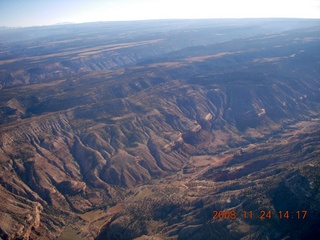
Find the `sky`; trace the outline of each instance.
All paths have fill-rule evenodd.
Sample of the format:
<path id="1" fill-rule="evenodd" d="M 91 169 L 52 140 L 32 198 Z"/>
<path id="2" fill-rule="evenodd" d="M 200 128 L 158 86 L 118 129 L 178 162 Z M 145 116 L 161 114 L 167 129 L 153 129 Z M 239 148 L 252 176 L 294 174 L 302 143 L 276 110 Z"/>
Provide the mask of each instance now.
<path id="1" fill-rule="evenodd" d="M 0 0 L 0 26 L 15 27 L 50 25 L 62 23 L 77 23 L 103 21 L 118 21 L 137 20 L 160 19 L 184 19 L 207 18 L 315 18 L 320 19 L 320 0 Z"/>

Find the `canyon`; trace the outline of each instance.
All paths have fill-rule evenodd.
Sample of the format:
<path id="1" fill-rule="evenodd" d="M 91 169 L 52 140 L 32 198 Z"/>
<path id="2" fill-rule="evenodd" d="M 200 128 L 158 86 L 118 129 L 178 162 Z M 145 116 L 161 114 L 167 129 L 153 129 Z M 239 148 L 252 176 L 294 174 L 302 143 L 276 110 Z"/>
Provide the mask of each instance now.
<path id="1" fill-rule="evenodd" d="M 209 20 L 174 20 L 76 24 L 0 30 L 0 196 L 0 239 L 244 239 L 318 239 L 320 226 L 320 127 L 320 57 L 318 53 L 320 42 L 319 20 L 286 19 Z M 225 213 L 232 210 L 237 214 L 232 217 Z M 222 212 L 215 219 L 214 211 Z M 280 214 L 289 211 L 285 218 Z"/>

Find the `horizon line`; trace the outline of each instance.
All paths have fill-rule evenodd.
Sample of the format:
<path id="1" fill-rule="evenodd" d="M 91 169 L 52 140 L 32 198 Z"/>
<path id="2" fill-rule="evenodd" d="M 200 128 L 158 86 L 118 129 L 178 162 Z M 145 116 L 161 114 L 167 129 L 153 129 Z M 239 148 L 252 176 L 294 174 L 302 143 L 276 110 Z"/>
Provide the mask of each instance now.
<path id="1" fill-rule="evenodd" d="M 73 25 L 77 25 L 95 23 L 115 23 L 119 22 L 123 23 L 128 22 L 136 22 L 167 21 L 175 21 L 206 20 L 269 20 L 276 20 L 274 19 L 283 20 L 320 20 L 320 18 L 316 18 L 296 17 L 229 17 L 231 18 L 228 17 L 224 18 L 169 18 L 147 19 L 143 19 L 121 20 L 114 20 L 98 21 L 76 22 L 60 22 L 52 24 L 42 25 L 37 25 L 15 26 L 0 26 L 0 30 L 7 29 L 19 29 L 24 28 L 45 27 L 52 27 L 56 26 Z"/>

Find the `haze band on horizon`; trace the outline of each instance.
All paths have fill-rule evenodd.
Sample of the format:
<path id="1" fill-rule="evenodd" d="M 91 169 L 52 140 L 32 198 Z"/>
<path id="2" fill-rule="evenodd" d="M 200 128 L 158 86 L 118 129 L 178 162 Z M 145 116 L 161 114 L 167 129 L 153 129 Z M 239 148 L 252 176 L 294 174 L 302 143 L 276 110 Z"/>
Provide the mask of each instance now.
<path id="1" fill-rule="evenodd" d="M 320 19 L 320 0 L 314 0 L 226 0 L 222 1 L 199 0 L 195 1 L 175 0 L 111 0 L 107 1 L 99 0 L 58 0 L 54 1 L 48 0 L 0 0 L 0 26 L 15 27 L 50 25 L 61 23 L 78 23 L 102 21 L 121 21 L 140 20 L 163 19 L 187 19 L 210 18 L 309 18 Z"/>

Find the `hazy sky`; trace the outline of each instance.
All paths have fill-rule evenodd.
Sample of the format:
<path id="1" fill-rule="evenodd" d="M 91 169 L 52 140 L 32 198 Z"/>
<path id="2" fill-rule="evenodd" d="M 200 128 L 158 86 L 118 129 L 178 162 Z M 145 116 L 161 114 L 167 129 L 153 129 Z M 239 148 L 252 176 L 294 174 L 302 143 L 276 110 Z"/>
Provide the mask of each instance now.
<path id="1" fill-rule="evenodd" d="M 132 20 L 159 19 L 167 18 L 171 19 L 182 18 L 231 18 L 274 17 L 305 18 L 320 18 L 320 0 L 0 0 L 0 26 L 21 26 L 48 25 L 65 22 L 72 22 L 76 23 L 98 21 Z"/>

